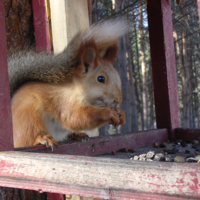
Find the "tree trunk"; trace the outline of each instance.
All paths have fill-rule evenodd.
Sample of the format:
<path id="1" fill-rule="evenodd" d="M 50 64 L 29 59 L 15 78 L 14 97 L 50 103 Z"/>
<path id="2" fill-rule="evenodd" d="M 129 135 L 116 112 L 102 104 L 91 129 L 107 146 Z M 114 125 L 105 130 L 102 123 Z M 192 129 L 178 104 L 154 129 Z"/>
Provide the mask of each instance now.
<path id="1" fill-rule="evenodd" d="M 138 45 L 137 34 L 136 21 L 134 24 L 135 39 L 136 43 L 136 65 L 138 77 L 137 79 L 135 78 L 136 82 L 135 80 L 135 86 L 136 98 L 138 106 L 139 114 L 139 120 L 140 124 L 139 128 L 140 130 L 144 130 L 144 123 L 143 112 L 142 95 L 142 89 L 141 85 L 142 87 L 141 74 L 140 68 L 139 55 L 139 50 Z"/>
<path id="2" fill-rule="evenodd" d="M 183 49 L 182 53 L 183 59 L 182 57 L 183 63 L 183 65 L 181 69 L 182 76 L 183 92 L 183 127 L 185 127 L 189 128 L 190 126 L 190 118 L 191 100 L 191 86 L 190 79 L 191 77 L 189 67 L 187 51 L 187 37 L 186 39 L 187 34 L 187 30 L 185 24 L 186 24 L 185 7 L 184 9 L 185 0 L 183 0 L 182 3 L 181 16 L 182 14 L 182 20 L 181 20 L 183 25 L 182 28 L 182 49 Z"/>
<path id="3" fill-rule="evenodd" d="M 182 59 L 182 54 L 180 45 L 178 39 L 178 35 L 176 26 L 174 26 L 174 38 L 176 42 L 175 41 L 175 46 L 177 57 L 177 67 L 180 71 L 181 72 L 182 86 L 183 88 L 183 78 L 182 78 L 184 75 L 184 73 Z M 181 115 L 183 115 L 183 90 L 182 93 L 182 103 L 180 107 L 181 109 Z"/>
<path id="4" fill-rule="evenodd" d="M 142 95 L 143 109 L 144 125 L 144 129 L 145 131 L 148 127 L 148 105 L 147 92 L 147 88 L 146 71 L 145 54 L 145 45 L 143 29 L 143 20 L 142 5 L 139 5 L 139 23 L 140 41 L 140 54 L 141 62 L 142 80 Z"/>
<path id="5" fill-rule="evenodd" d="M 150 67 L 149 72 L 149 79 L 148 77 L 149 86 L 148 90 L 149 96 L 149 107 L 148 105 L 149 109 L 149 128 L 153 129 L 154 128 L 155 118 L 154 103 L 153 87 L 152 76 L 152 71 Z"/>
<path id="6" fill-rule="evenodd" d="M 198 78 L 197 74 L 198 74 L 196 65 L 194 65 L 194 86 L 193 90 L 194 100 L 194 114 L 195 120 L 194 118 L 195 122 L 195 128 L 198 128 L 199 126 L 199 103 L 198 92 L 199 94 L 198 89 Z"/>
<path id="7" fill-rule="evenodd" d="M 131 132 L 131 123 L 130 118 L 129 99 L 129 93 L 128 86 L 127 69 L 126 48 L 126 40 L 124 35 L 119 41 L 119 50 L 117 59 L 116 66 L 121 78 L 122 84 L 122 96 L 123 100 L 121 104 L 121 108 L 125 111 L 126 115 L 126 124 L 121 126 L 119 130 L 119 133 L 127 133 Z M 115 6 L 116 12 L 122 9 L 123 7 L 123 0 L 116 0 L 115 3 L 116 3 Z M 119 16 L 122 18 L 125 16 Z"/>
<path id="8" fill-rule="evenodd" d="M 97 13 L 97 0 L 93 0 L 92 3 L 92 23 L 98 22 L 97 21 L 98 18 Z"/>
<path id="9" fill-rule="evenodd" d="M 29 0 L 16 0 L 18 1 L 10 0 L 4 0 L 5 19 L 6 25 L 7 48 L 8 49 L 22 49 L 26 47 L 29 47 L 33 45 L 35 41 L 34 36 L 33 16 L 32 9 L 31 1 Z"/>
<path id="10" fill-rule="evenodd" d="M 88 0 L 88 9 L 89 23 L 90 27 L 91 26 L 93 22 L 92 21 L 92 13 L 93 7 L 92 9 L 93 4 L 92 6 L 92 0 Z"/>
<path id="11" fill-rule="evenodd" d="M 137 132 L 138 130 L 138 119 L 137 110 L 136 101 L 135 88 L 133 78 L 133 69 L 132 52 L 130 47 L 130 43 L 128 35 L 126 37 L 127 52 L 128 60 L 128 64 L 129 80 L 129 87 L 130 101 L 129 103 L 131 107 L 131 131 L 133 132 Z"/>

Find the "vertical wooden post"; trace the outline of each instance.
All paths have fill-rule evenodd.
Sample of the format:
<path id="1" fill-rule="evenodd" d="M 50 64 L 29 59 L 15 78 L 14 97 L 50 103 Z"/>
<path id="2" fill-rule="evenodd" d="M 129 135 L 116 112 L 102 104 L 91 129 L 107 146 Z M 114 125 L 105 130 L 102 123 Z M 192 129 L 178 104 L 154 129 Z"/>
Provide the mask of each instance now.
<path id="1" fill-rule="evenodd" d="M 63 194 L 53 193 L 47 193 L 47 200 L 64 200 L 64 195 Z"/>
<path id="2" fill-rule="evenodd" d="M 42 51 L 51 52 L 51 43 L 50 38 L 49 21 L 47 16 L 46 1 L 44 0 L 33 0 L 32 3 L 33 12 L 34 24 L 35 36 L 35 40 L 36 50 L 38 51 Z"/>
<path id="3" fill-rule="evenodd" d="M 7 61 L 6 40 L 5 20 L 4 13 L 4 1 L 0 1 L 0 28 L 1 26 L 0 35 L 0 151 L 3 151 L 14 150 L 13 140 L 12 123 L 12 119 L 10 102 L 9 81 L 8 74 Z"/>
<path id="4" fill-rule="evenodd" d="M 66 47 L 67 45 L 74 36 L 77 33 L 81 30 L 83 30 L 89 27 L 88 5 L 88 1 L 86 0 L 58 0 L 49 0 L 50 2 L 51 19 L 52 35 L 54 51 L 56 54 L 63 51 Z"/>
<path id="5" fill-rule="evenodd" d="M 180 119 L 178 97 L 178 93 L 177 80 L 175 58 L 172 20 L 171 7 L 170 0 L 149 0 L 147 6 L 148 18 L 149 32 L 151 52 L 152 69 L 154 86 L 155 106 L 156 114 L 157 128 L 167 128 L 169 133 L 170 140 L 175 140 L 175 128 L 180 127 Z"/>
<path id="6" fill-rule="evenodd" d="M 52 48 L 51 47 L 50 33 L 48 16 L 47 14 L 46 1 L 44 0 L 34 0 L 32 1 L 33 13 L 34 20 L 35 38 L 36 50 L 38 51 L 42 51 L 51 52 Z M 64 196 L 62 194 L 52 193 L 47 193 L 47 199 L 50 200 L 64 200 Z"/>
<path id="7" fill-rule="evenodd" d="M 198 3 L 198 7 L 199 17 L 199 23 L 200 21 L 200 0 L 198 0 L 197 3 Z M 200 22 L 199 25 L 200 27 Z"/>

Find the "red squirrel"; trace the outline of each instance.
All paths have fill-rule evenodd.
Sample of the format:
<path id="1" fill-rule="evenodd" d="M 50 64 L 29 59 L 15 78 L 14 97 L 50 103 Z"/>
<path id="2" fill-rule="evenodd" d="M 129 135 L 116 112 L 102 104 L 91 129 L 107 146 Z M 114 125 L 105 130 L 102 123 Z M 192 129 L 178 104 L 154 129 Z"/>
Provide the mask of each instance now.
<path id="1" fill-rule="evenodd" d="M 72 133 L 83 138 L 88 136 L 83 132 L 86 130 L 91 130 L 102 126 L 107 123 L 117 126 L 125 123 L 125 113 L 119 106 L 122 100 L 121 83 L 119 75 L 113 66 L 115 60 L 118 52 L 118 40 L 127 30 L 127 25 L 124 21 L 118 20 L 108 20 L 94 25 L 87 29 L 76 34 L 62 53 L 56 55 L 52 54 L 40 53 L 36 53 L 32 51 L 27 51 L 15 53 L 8 58 L 8 64 L 12 112 L 14 139 L 14 147 L 21 147 L 42 144 L 53 147 L 58 145 L 57 141 L 63 140 Z"/>

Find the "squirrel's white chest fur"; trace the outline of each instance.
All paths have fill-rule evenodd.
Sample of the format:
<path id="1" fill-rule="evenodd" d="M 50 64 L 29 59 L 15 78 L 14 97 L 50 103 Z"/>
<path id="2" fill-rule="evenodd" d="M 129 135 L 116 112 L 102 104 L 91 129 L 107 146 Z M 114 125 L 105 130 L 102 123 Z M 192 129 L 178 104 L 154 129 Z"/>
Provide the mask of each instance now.
<path id="1" fill-rule="evenodd" d="M 74 131 L 63 128 L 59 122 L 60 121 L 55 120 L 48 116 L 45 119 L 45 124 L 48 131 L 48 134 L 52 136 L 56 141 L 60 141 L 67 140 L 67 136 L 71 133 L 76 131 Z M 78 132 L 83 132 L 87 134 L 90 137 L 94 137 L 99 135 L 98 129 L 96 128 L 97 129 L 87 130 L 80 131 Z"/>

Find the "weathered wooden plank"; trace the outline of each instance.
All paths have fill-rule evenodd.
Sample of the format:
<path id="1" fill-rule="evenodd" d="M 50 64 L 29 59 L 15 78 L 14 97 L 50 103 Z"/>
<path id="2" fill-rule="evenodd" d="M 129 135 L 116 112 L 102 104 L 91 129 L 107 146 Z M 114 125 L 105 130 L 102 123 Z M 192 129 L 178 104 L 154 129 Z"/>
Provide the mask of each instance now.
<path id="1" fill-rule="evenodd" d="M 109 153 L 113 151 L 117 151 L 123 148 L 132 148 L 132 149 L 140 147 L 144 147 L 152 144 L 155 142 L 161 142 L 159 143 L 166 141 L 168 138 L 167 129 L 157 129 L 159 130 L 154 130 L 142 131 L 130 134 L 125 134 L 109 136 L 94 138 L 90 138 L 90 140 L 89 141 L 79 142 L 73 142 L 66 144 L 62 144 L 56 149 L 52 152 L 50 148 L 46 148 L 45 146 L 37 146 L 26 148 L 19 148 L 15 150 L 19 150 L 17 151 L 35 152 L 47 153 L 62 154 L 77 155 L 94 156 L 101 155 L 107 153 Z"/>
<path id="2" fill-rule="evenodd" d="M 51 13 L 51 17 L 52 33 L 53 41 L 54 53 L 58 53 L 64 50 L 64 49 L 72 38 L 78 31 L 83 30 L 89 27 L 88 5 L 88 4 L 87 0 L 72 0 L 74 1 L 68 0 L 50 0 Z"/>
<path id="3" fill-rule="evenodd" d="M 199 140 L 200 138 L 200 129 L 195 128 L 197 129 L 183 128 L 177 128 L 175 132 L 176 132 L 176 139 L 187 140 L 185 141 Z"/>
<path id="4" fill-rule="evenodd" d="M 6 40 L 5 20 L 4 15 L 4 2 L 0 0 L 0 28 L 1 26 L 0 35 L 0 139 L 0 151 L 6 150 L 4 151 L 13 150 L 14 150 L 13 140 L 12 125 L 12 120 L 10 102 L 9 81 L 8 76 L 7 61 Z"/>
<path id="5" fill-rule="evenodd" d="M 36 0 L 32 1 L 33 14 L 34 20 L 35 39 L 35 43 L 37 51 L 42 51 L 51 52 L 51 45 L 49 27 L 49 23 L 47 15 L 47 11 L 46 7 L 45 0 Z"/>
<path id="6" fill-rule="evenodd" d="M 199 187 L 200 181 L 200 166 L 197 164 L 183 164 L 175 163 L 153 162 L 147 162 L 126 160 L 76 156 L 44 154 L 40 153 L 12 152 L 2 152 L 0 155 L 0 185 L 7 187 L 12 187 L 36 190 L 42 192 L 47 192 L 80 195 L 94 198 L 96 197 L 108 199 L 116 199 L 146 197 L 158 198 L 158 194 L 165 199 L 171 196 L 175 199 L 179 197 L 190 198 L 200 198 L 200 191 Z"/>
<path id="7" fill-rule="evenodd" d="M 177 80 L 175 60 L 173 33 L 172 19 L 171 12 L 171 5 L 170 0 L 149 0 L 147 8 L 148 14 L 149 35 L 150 39 L 151 55 L 152 67 L 154 88 L 155 104 L 157 128 L 167 128 L 169 132 L 169 136 L 171 140 L 175 140 L 175 128 L 180 127 L 180 119 L 179 112 L 178 95 Z"/>

